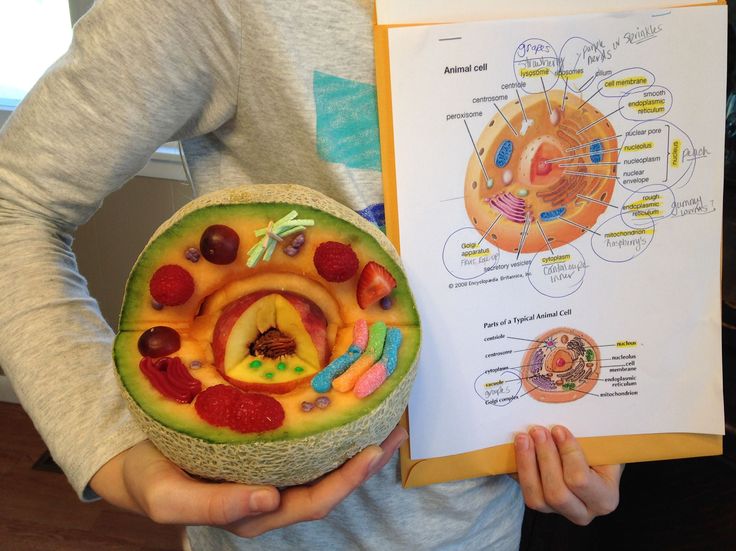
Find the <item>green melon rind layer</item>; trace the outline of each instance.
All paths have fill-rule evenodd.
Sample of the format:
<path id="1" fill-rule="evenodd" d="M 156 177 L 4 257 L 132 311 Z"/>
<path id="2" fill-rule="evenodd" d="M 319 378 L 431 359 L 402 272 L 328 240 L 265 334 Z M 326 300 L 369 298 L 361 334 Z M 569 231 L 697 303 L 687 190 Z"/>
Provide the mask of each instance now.
<path id="1" fill-rule="evenodd" d="M 416 373 L 415 363 L 390 395 L 377 407 L 367 414 L 347 424 L 313 435 L 288 441 L 217 444 L 210 442 L 173 430 L 149 417 L 127 392 L 123 392 L 134 418 L 156 447 L 169 459 L 191 474 L 214 480 L 223 480 L 248 484 L 268 484 L 281 487 L 307 483 L 337 468 L 348 459 L 370 445 L 382 442 L 397 425 L 406 406 Z"/>

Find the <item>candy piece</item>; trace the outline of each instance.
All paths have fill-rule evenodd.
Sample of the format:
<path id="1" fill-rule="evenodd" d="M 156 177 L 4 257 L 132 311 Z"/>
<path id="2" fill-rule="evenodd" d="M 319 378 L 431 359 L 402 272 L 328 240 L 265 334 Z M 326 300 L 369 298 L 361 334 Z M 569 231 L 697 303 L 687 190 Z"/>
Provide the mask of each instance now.
<path id="1" fill-rule="evenodd" d="M 180 266 L 171 264 L 172 265 L 165 265 L 156 270 L 149 283 L 149 291 L 154 300 L 160 304 L 166 306 L 175 306 L 183 304 L 193 295 L 195 288 L 194 280 L 190 273 Z"/>
<path id="2" fill-rule="evenodd" d="M 194 247 L 189 247 L 185 252 L 184 256 L 188 260 L 193 263 L 195 263 L 199 261 L 201 255 L 198 249 Z"/>
<path id="3" fill-rule="evenodd" d="M 316 392 L 323 393 L 329 391 L 332 386 L 332 381 L 347 370 L 360 356 L 368 343 L 368 330 L 367 323 L 364 319 L 360 319 L 355 322 L 353 330 L 353 342 L 348 349 L 348 351 L 334 360 L 312 378 L 311 385 Z"/>
<path id="4" fill-rule="evenodd" d="M 331 401 L 328 396 L 320 396 L 315 400 L 315 404 L 318 408 L 323 409 L 327 408 L 330 405 Z"/>
<path id="5" fill-rule="evenodd" d="M 385 365 L 379 361 L 372 366 L 368 371 L 362 375 L 355 385 L 353 392 L 355 396 L 361 399 L 371 394 L 380 387 L 383 382 L 389 377 Z"/>
<path id="6" fill-rule="evenodd" d="M 346 392 L 352 389 L 360 376 L 366 371 L 380 358 L 383 351 L 387 330 L 385 323 L 380 321 L 370 325 L 368 343 L 362 356 L 351 365 L 348 370 L 333 381 L 333 388 L 341 392 Z"/>
<path id="7" fill-rule="evenodd" d="M 368 325 L 366 319 L 360 319 L 355 322 L 353 329 L 353 344 L 359 348 L 361 352 L 365 349 L 368 343 L 369 333 Z"/>
<path id="8" fill-rule="evenodd" d="M 299 252 L 302 246 L 305 242 L 305 237 L 304 233 L 298 233 L 292 240 L 290 243 L 284 246 L 283 251 L 286 255 L 291 257 L 296 256 Z"/>
<path id="9" fill-rule="evenodd" d="M 332 282 L 343 282 L 353 277 L 357 271 L 359 266 L 359 261 L 357 256 L 349 245 L 333 241 L 327 241 L 320 244 L 315 251 L 313 258 L 314 265 L 318 273 L 326 280 Z"/>
<path id="10" fill-rule="evenodd" d="M 167 357 L 160 358 L 155 360 L 149 357 L 143 357 L 139 364 L 140 369 L 152 385 L 163 395 L 181 403 L 190 403 L 201 390 L 201 382 L 190 375 L 188 371 L 184 366 L 180 358 L 176 357 L 171 358 Z"/>
<path id="11" fill-rule="evenodd" d="M 303 401 L 301 404 L 301 410 L 304 412 L 309 412 L 313 410 L 315 406 L 315 404 L 311 402 L 307 401 Z"/>
<path id="12" fill-rule="evenodd" d="M 365 373 L 357 381 L 353 390 L 356 397 L 363 398 L 371 394 L 380 387 L 383 382 L 395 371 L 398 360 L 398 351 L 404 336 L 398 328 L 392 327 L 387 332 L 383 353 L 380 361 L 376 363 Z"/>
<path id="13" fill-rule="evenodd" d="M 254 232 L 256 237 L 262 237 L 258 241 L 248 252 L 247 266 L 251 268 L 255 266 L 260 260 L 269 261 L 278 243 L 282 242 L 285 237 L 297 233 L 303 232 L 307 226 L 314 226 L 314 220 L 310 219 L 297 219 L 298 213 L 294 209 L 277 221 L 272 221 L 264 228 L 260 228 Z M 293 242 L 290 246 L 294 252 L 291 255 L 291 249 L 287 254 L 294 256 L 301 244 L 294 247 Z"/>
<path id="14" fill-rule="evenodd" d="M 380 305 L 382 309 L 387 310 L 391 309 L 393 305 L 393 301 L 391 297 L 390 296 L 386 296 L 380 300 Z"/>

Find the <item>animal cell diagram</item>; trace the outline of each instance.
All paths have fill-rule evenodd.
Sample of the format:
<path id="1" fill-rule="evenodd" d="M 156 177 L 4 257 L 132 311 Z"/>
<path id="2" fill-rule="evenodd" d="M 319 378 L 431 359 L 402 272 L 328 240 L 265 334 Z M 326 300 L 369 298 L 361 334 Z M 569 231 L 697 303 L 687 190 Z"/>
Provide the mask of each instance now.
<path id="1" fill-rule="evenodd" d="M 618 156 L 617 135 L 612 125 L 599 110 L 571 92 L 550 89 L 543 94 L 512 101 L 501 107 L 481 132 L 468 163 L 464 185 L 465 206 L 471 222 L 487 241 L 506 251 L 516 253 L 534 253 L 573 242 L 593 226 L 604 211 L 614 189 Z"/>
<path id="2" fill-rule="evenodd" d="M 579 330 L 568 328 L 557 328 L 546 332 L 535 339 L 535 344 L 526 351 L 522 362 L 521 375 L 522 383 L 528 395 L 541 402 L 558 403 L 574 401 L 590 393 L 599 378 L 600 372 L 600 351 L 594 340 Z"/>

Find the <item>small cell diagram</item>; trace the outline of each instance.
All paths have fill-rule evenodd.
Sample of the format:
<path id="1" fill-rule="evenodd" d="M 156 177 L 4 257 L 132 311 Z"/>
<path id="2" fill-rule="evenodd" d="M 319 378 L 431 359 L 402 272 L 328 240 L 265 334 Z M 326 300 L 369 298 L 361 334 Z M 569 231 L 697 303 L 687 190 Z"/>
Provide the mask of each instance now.
<path id="1" fill-rule="evenodd" d="M 542 403 L 559 404 L 570 403 L 585 397 L 624 399 L 638 394 L 636 388 L 637 350 L 641 343 L 631 340 L 623 340 L 599 345 L 593 338 L 582 331 L 569 327 L 556 327 L 530 339 L 501 333 L 497 336 L 507 348 L 492 353 L 497 365 L 482 372 L 474 382 L 475 392 L 487 405 L 499 407 L 507 406 L 522 398 L 528 397 Z"/>

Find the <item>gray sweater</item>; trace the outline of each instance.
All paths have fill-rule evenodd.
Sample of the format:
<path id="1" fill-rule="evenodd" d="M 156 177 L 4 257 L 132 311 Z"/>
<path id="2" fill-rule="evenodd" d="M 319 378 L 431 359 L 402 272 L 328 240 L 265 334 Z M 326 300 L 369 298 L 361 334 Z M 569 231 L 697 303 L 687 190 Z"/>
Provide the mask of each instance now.
<path id="1" fill-rule="evenodd" d="M 77 24 L 71 49 L 43 77 L 0 132 L 0 254 L 3 268 L 0 272 L 0 360 L 22 402 L 73 487 L 85 499 L 94 498 L 86 484 L 105 461 L 145 438 L 127 413 L 114 381 L 111 348 L 113 335 L 79 273 L 70 247 L 74 230 L 90 218 L 106 196 L 138 172 L 161 143 L 182 139 L 197 194 L 233 185 L 290 182 L 316 188 L 381 224 L 382 201 L 372 49 L 372 1 L 344 0 L 286 2 L 262 0 L 197 1 L 193 0 L 103 0 Z M 400 489 L 395 459 L 322 521 L 300 524 L 247 541 L 215 528 L 189 528 L 193 549 L 289 549 L 315 547 L 334 549 L 516 549 L 523 510 L 518 486 L 506 477 L 487 478 L 410 490 Z"/>

